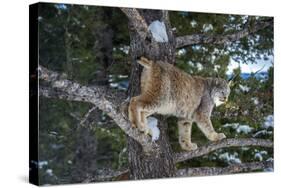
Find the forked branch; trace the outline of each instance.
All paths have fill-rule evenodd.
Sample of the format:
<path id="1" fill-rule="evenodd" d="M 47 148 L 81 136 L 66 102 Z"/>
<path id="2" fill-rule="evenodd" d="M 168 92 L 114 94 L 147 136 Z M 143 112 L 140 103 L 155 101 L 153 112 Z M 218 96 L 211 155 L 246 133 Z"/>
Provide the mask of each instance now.
<path id="1" fill-rule="evenodd" d="M 142 16 L 141 16 L 136 8 L 120 8 L 125 14 L 128 18 L 130 22 L 141 37 L 143 39 L 145 39 L 147 35 L 148 29 L 148 28 L 147 24 Z"/>

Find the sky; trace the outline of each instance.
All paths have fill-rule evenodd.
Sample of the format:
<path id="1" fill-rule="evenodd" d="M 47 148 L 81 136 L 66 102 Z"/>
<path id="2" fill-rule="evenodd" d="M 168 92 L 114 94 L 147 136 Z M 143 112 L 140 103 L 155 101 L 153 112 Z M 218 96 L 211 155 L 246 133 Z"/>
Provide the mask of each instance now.
<path id="1" fill-rule="evenodd" d="M 257 63 L 253 64 L 252 63 L 246 64 L 240 64 L 242 74 L 243 73 L 250 73 L 255 72 L 261 69 L 263 69 L 259 72 L 264 72 L 268 70 L 269 68 L 273 66 L 273 56 L 268 56 L 269 59 L 265 61 L 266 60 L 257 60 Z M 232 74 L 233 70 L 234 69 L 239 67 L 239 63 L 232 59 L 231 58 L 230 65 L 229 63 L 227 74 Z"/>

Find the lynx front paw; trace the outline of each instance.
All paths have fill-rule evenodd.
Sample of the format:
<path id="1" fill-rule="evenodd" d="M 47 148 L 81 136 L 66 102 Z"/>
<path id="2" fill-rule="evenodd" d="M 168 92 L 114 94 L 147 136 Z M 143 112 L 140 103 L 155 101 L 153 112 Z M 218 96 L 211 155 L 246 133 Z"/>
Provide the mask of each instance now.
<path id="1" fill-rule="evenodd" d="M 136 128 L 137 127 L 136 123 L 131 123 L 132 128 Z"/>
<path id="2" fill-rule="evenodd" d="M 223 133 L 215 133 L 211 135 L 209 139 L 212 141 L 218 141 L 223 139 L 226 138 L 225 134 Z"/>
<path id="3" fill-rule="evenodd" d="M 138 127 L 139 131 L 142 132 L 147 135 L 149 134 L 149 130 L 147 126 L 147 125 L 140 123 Z"/>
<path id="4" fill-rule="evenodd" d="M 227 138 L 226 137 L 224 133 L 218 133 L 217 139 L 220 140 L 225 139 L 223 138 Z"/>
<path id="5" fill-rule="evenodd" d="M 184 143 L 180 143 L 182 149 L 188 151 L 196 150 L 198 148 L 197 144 L 193 143 L 188 143 L 190 144 Z"/>

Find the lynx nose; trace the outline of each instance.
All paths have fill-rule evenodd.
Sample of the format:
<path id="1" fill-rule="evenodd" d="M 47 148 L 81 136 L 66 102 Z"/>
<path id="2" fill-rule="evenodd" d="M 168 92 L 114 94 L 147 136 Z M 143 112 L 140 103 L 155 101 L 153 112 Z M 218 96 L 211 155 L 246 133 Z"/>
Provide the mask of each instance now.
<path id="1" fill-rule="evenodd" d="M 228 101 L 228 97 L 224 97 L 224 101 L 227 102 Z"/>

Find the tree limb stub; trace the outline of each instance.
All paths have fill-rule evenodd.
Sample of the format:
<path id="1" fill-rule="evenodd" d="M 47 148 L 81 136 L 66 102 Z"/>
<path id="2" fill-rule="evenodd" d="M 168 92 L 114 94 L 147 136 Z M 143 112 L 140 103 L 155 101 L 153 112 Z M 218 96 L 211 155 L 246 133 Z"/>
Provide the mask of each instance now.
<path id="1" fill-rule="evenodd" d="M 53 71 L 49 70 L 43 66 L 39 65 L 38 72 L 39 70 L 39 78 L 50 84 L 50 87 L 55 91 L 45 88 L 40 88 L 40 95 L 51 98 L 56 97 L 62 99 L 73 101 L 88 102 L 93 104 L 97 107 L 104 112 L 115 121 L 118 126 L 129 136 L 136 140 L 142 145 L 145 152 L 151 154 L 156 151 L 157 151 L 158 145 L 156 142 L 152 142 L 151 137 L 146 135 L 142 133 L 138 130 L 132 128 L 129 121 L 125 119 L 119 109 L 119 107 L 125 96 L 116 95 L 116 92 L 108 90 L 104 88 L 99 86 L 91 87 L 84 86 L 72 81 L 66 79 L 63 75 Z"/>
<path id="2" fill-rule="evenodd" d="M 145 39 L 147 35 L 148 31 L 148 27 L 146 22 L 142 16 L 141 16 L 136 8 L 120 8 L 125 14 L 133 26 L 134 28 L 138 33 L 141 37 L 143 39 Z"/>
<path id="3" fill-rule="evenodd" d="M 271 20 L 265 20 L 267 21 L 263 21 L 255 23 L 251 28 L 249 27 L 235 33 L 224 35 L 213 35 L 201 34 L 197 34 L 181 36 L 176 38 L 176 48 L 181 48 L 187 46 L 199 44 L 206 44 L 210 43 L 215 44 L 221 44 L 230 43 L 238 40 L 249 35 L 265 28 L 273 24 Z"/>
<path id="4" fill-rule="evenodd" d="M 253 162 L 249 163 L 235 164 L 225 167 L 203 167 L 193 168 L 181 169 L 176 172 L 177 177 L 197 176 L 202 176 L 221 175 L 232 174 L 237 173 L 248 172 L 258 170 L 272 169 L 273 167 L 273 162 L 269 161 L 265 161 L 263 162 Z"/>
<path id="5" fill-rule="evenodd" d="M 196 150 L 187 152 L 182 152 L 174 154 L 175 162 L 180 162 L 204 155 L 221 148 L 232 147 L 254 146 L 269 147 L 273 147 L 273 142 L 269 140 L 261 139 L 247 138 L 243 138 L 235 139 L 229 138 L 231 139 L 224 139 L 218 142 L 214 142 L 207 145 L 201 147 Z"/>

